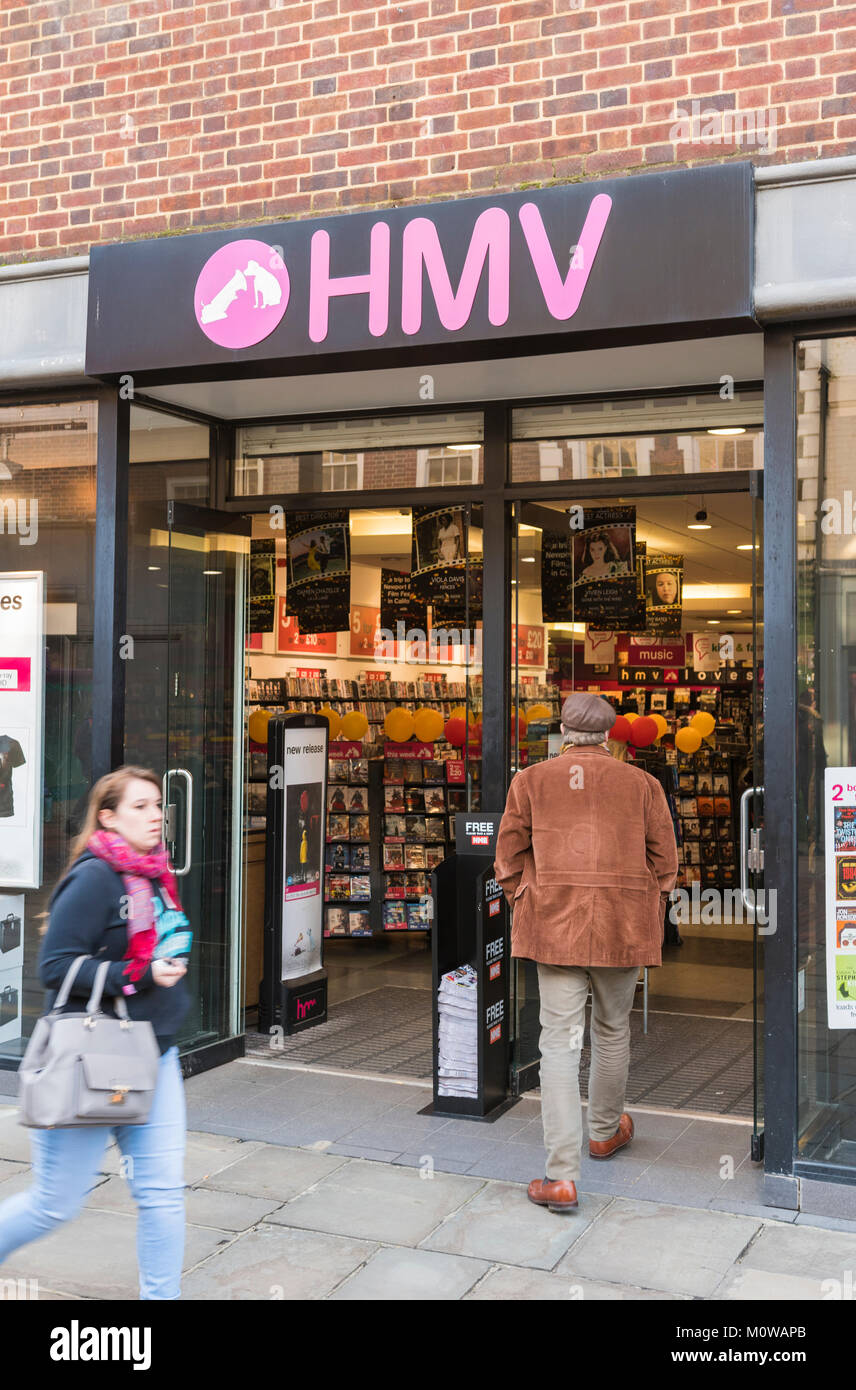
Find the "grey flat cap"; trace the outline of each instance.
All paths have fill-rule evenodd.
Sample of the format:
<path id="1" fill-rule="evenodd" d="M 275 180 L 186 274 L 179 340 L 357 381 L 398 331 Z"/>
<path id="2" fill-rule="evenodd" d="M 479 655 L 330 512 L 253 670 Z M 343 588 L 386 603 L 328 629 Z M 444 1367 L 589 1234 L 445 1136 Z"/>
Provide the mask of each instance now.
<path id="1" fill-rule="evenodd" d="M 616 714 L 612 706 L 604 699 L 590 692 L 575 692 L 565 699 L 561 712 L 561 722 L 563 731 L 585 732 L 590 733 L 607 732 L 615 724 Z"/>

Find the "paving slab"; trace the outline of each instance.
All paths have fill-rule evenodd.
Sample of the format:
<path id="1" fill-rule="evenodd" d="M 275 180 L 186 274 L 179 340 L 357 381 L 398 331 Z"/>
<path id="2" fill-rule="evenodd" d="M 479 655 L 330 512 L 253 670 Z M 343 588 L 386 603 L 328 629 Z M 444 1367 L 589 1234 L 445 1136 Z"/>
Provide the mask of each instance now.
<path id="1" fill-rule="evenodd" d="M 772 1223 L 766 1226 L 741 1261 L 741 1271 L 752 1269 L 764 1271 L 771 1274 L 784 1274 L 821 1282 L 836 1279 L 844 1284 L 849 1276 L 851 1290 L 856 1266 L 856 1243 L 852 1235 L 818 1228 Z"/>
<path id="2" fill-rule="evenodd" d="M 191 1224 L 229 1232 L 238 1232 L 246 1230 L 260 1222 L 281 1204 L 278 1199 L 262 1198 L 198 1187 L 187 1189 L 185 1193 L 186 1221 Z M 92 1209 L 118 1211 L 135 1216 L 137 1208 L 128 1185 L 122 1178 L 110 1177 L 90 1194 L 85 1206 Z"/>
<path id="3" fill-rule="evenodd" d="M 381 1249 L 363 1266 L 331 1295 L 330 1301 L 370 1300 L 375 1301 L 445 1301 L 461 1299 L 491 1267 L 488 1262 L 419 1249 L 387 1248 Z"/>
<path id="4" fill-rule="evenodd" d="M 492 1270 L 477 1286 L 464 1296 L 466 1301 L 487 1301 L 491 1300 L 514 1301 L 616 1301 L 625 1300 L 656 1301 L 678 1299 L 678 1295 L 670 1295 L 632 1287 L 558 1275 L 538 1269 L 504 1266 Z"/>
<path id="5" fill-rule="evenodd" d="M 709 1297 L 760 1227 L 760 1223 L 754 1219 L 706 1210 L 689 1210 L 657 1203 L 640 1203 L 617 1197 L 609 1209 L 594 1223 L 558 1266 L 558 1272 L 698 1297 Z"/>
<path id="6" fill-rule="evenodd" d="M 265 1225 L 233 1240 L 224 1250 L 206 1259 L 184 1279 L 183 1298 L 195 1300 L 266 1300 L 281 1301 L 322 1299 L 374 1253 L 377 1247 L 373 1242 L 360 1241 L 328 1234 Z"/>
<path id="7" fill-rule="evenodd" d="M 249 1154 L 204 1181 L 203 1187 L 259 1198 L 270 1199 L 283 1203 L 328 1177 L 346 1162 L 345 1158 L 330 1157 L 325 1153 L 266 1145 L 259 1145 Z"/>
<path id="8" fill-rule="evenodd" d="M 829 1296 L 822 1291 L 822 1281 L 790 1274 L 777 1273 L 755 1269 L 745 1269 L 729 1277 L 714 1297 L 724 1301 L 767 1301 L 771 1302 L 790 1301 L 799 1302 L 820 1300 Z"/>
<path id="9" fill-rule="evenodd" d="M 17 1107 L 0 1116 L 0 1159 L 29 1163 L 31 1159 L 30 1130 L 18 1123 L 18 1112 Z"/>
<path id="10" fill-rule="evenodd" d="M 23 1173 L 28 1171 L 28 1165 L 22 1161 L 16 1162 L 5 1159 L 0 1159 L 0 1184 Z"/>
<path id="11" fill-rule="evenodd" d="M 398 1155 L 391 1161 L 395 1164 L 419 1168 L 427 1171 L 431 1170 L 454 1173 L 465 1173 L 470 1171 L 470 1164 L 469 1159 L 460 1160 L 445 1158 L 434 1158 L 428 1155 L 428 1162 L 424 1153 L 409 1153 L 405 1152 Z"/>
<path id="12" fill-rule="evenodd" d="M 188 1130 L 184 1170 L 186 1184 L 191 1185 L 201 1182 L 233 1164 L 259 1148 L 261 1144 L 257 1141 L 225 1136 L 214 1133 Z M 107 1174 L 123 1176 L 121 1151 L 112 1139 L 103 1159 L 100 1171 Z"/>
<path id="13" fill-rule="evenodd" d="M 419 1171 L 409 1167 L 350 1160 L 309 1192 L 297 1197 L 271 1216 L 270 1222 L 372 1239 L 390 1244 L 415 1245 L 432 1231 L 440 1222 L 476 1194 L 483 1185 L 479 1179 L 437 1172 L 431 1179 L 422 1178 Z"/>
<path id="14" fill-rule="evenodd" d="M 491 1182 L 471 1201 L 445 1220 L 443 1224 L 421 1243 L 420 1247 L 502 1263 L 545 1269 L 552 1269 L 575 1241 L 579 1239 L 609 1203 L 609 1199 L 598 1196 L 584 1198 L 575 1214 L 555 1214 L 530 1202 L 523 1187 L 509 1183 Z"/>
<path id="15" fill-rule="evenodd" d="M 8 1257 L 3 1266 L 3 1278 L 34 1278 L 59 1291 L 97 1299 L 137 1299 L 139 1288 L 136 1251 L 136 1220 L 119 1212 L 84 1210 L 79 1216 L 45 1237 L 20 1248 Z M 188 1269 L 216 1251 L 221 1242 L 231 1240 L 231 1234 L 201 1227 L 187 1226 L 185 1232 L 185 1254 L 183 1268 Z"/>

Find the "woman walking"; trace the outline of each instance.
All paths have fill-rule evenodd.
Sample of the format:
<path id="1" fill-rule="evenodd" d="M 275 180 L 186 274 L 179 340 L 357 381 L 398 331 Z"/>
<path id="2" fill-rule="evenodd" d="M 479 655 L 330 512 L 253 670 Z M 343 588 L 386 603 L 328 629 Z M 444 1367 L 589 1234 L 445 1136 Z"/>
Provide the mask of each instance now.
<path id="1" fill-rule="evenodd" d="M 50 1009 L 67 971 L 77 957 L 87 956 L 76 976 L 65 1012 L 80 1012 L 90 994 L 98 966 L 109 960 L 103 1007 L 112 1014 L 110 999 L 122 993 L 131 1019 L 150 1021 L 161 1052 L 158 1079 L 146 1124 L 31 1130 L 34 1182 L 30 1189 L 0 1204 L 0 1265 L 16 1248 L 49 1232 L 78 1213 L 100 1170 L 109 1132 L 114 1136 L 126 1162 L 128 1181 L 139 1211 L 137 1242 L 141 1300 L 179 1299 L 184 1242 L 184 1160 L 186 1125 L 184 1094 L 175 1039 L 189 1004 L 184 978 L 191 939 L 162 837 L 161 783 L 153 772 L 139 767 L 123 767 L 100 779 L 91 791 L 84 827 L 74 843 L 70 864 L 51 897 L 49 926 L 41 950 L 40 971 Z"/>

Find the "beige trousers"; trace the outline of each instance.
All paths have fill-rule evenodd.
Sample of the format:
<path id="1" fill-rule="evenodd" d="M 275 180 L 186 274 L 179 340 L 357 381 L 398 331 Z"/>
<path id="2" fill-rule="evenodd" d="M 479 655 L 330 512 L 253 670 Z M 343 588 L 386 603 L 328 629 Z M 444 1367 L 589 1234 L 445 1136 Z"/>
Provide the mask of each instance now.
<path id="1" fill-rule="evenodd" d="M 540 1002 L 541 1097 L 544 1138 L 547 1155 L 545 1175 L 551 1179 L 579 1180 L 581 1170 L 582 1118 L 579 1085 L 579 1069 L 589 984 L 592 992 L 591 1037 L 592 1054 L 588 1106 L 588 1130 L 590 1139 L 601 1141 L 614 1136 L 624 1106 L 630 1054 L 630 1015 L 640 968 L 555 966 L 538 963 Z"/>

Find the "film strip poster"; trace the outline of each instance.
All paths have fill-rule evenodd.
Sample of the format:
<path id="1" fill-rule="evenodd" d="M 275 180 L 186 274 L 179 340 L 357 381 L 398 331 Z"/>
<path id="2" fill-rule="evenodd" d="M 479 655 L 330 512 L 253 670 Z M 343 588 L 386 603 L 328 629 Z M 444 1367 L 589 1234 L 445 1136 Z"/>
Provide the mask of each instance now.
<path id="1" fill-rule="evenodd" d="M 574 618 L 591 624 L 598 629 L 627 629 L 638 619 L 638 602 L 636 560 L 636 509 L 631 505 L 614 507 L 572 508 L 570 514 L 570 534 L 573 553 L 573 592 Z"/>
<path id="2" fill-rule="evenodd" d="M 856 767 L 827 767 L 824 779 L 824 825 L 826 901 L 826 924 L 825 943 L 828 1028 L 856 1028 Z"/>
<path id="3" fill-rule="evenodd" d="M 466 604 L 468 532 L 466 507 L 461 504 L 443 508 L 425 506 L 412 508 L 412 579 L 415 592 L 424 601 L 435 607 L 443 607 L 447 612 L 464 613 Z"/>
<path id="4" fill-rule="evenodd" d="M 462 627 L 468 623 L 470 627 L 482 619 L 483 603 L 483 561 L 481 557 L 470 557 L 466 565 L 464 591 L 460 593 L 456 585 L 454 596 L 446 599 L 440 591 L 432 603 L 432 626 L 457 626 Z"/>
<path id="5" fill-rule="evenodd" d="M 349 630 L 350 624 L 350 548 L 349 513 L 347 509 L 330 509 L 310 512 L 286 513 L 286 534 L 288 553 L 288 579 L 286 597 L 286 614 L 297 619 L 301 634 Z"/>
<path id="6" fill-rule="evenodd" d="M 683 555 L 649 552 L 645 561 L 645 590 L 647 614 L 646 625 L 648 631 L 655 636 L 679 636 L 682 631 Z"/>
<path id="7" fill-rule="evenodd" d="M 404 622 L 408 629 L 417 629 L 423 632 L 427 632 L 427 603 L 414 590 L 410 571 L 403 572 L 387 568 L 381 568 L 379 627 L 395 633 L 398 621 Z"/>
<path id="8" fill-rule="evenodd" d="M 276 564 L 275 543 L 273 539 L 254 539 L 250 544 L 249 605 L 249 633 L 273 632 L 275 625 L 276 595 Z"/>
<path id="9" fill-rule="evenodd" d="M 574 620 L 574 597 L 572 573 L 572 549 L 570 531 L 554 532 L 544 529 L 541 540 L 541 578 L 542 622 L 565 622 Z"/>
<path id="10" fill-rule="evenodd" d="M 645 633 L 647 629 L 647 608 L 645 586 L 645 569 L 647 549 L 646 542 L 636 539 L 636 593 L 637 597 L 635 621 L 626 627 L 625 631 L 638 635 Z"/>

